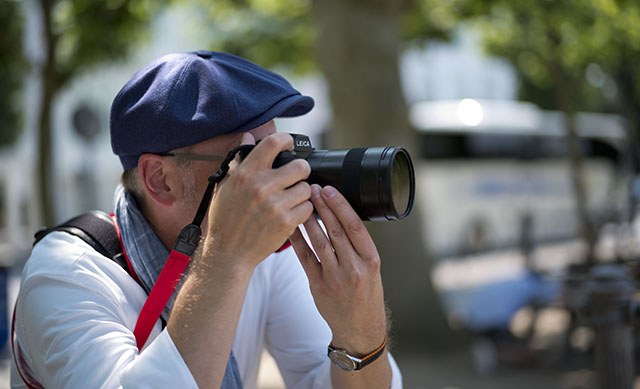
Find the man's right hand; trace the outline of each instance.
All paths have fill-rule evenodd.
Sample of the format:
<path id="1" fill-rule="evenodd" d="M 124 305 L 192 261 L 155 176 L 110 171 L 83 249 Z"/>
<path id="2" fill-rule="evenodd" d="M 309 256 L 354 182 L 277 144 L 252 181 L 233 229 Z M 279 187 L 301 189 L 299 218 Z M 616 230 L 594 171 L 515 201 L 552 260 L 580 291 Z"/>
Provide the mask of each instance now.
<path id="1" fill-rule="evenodd" d="M 311 173 L 308 163 L 302 160 L 294 161 L 274 170 L 271 165 L 279 151 L 291 149 L 293 144 L 291 136 L 283 133 L 267 136 L 254 149 L 242 163 L 233 163 L 227 176 L 219 185 L 209 209 L 204 238 L 200 248 L 194 256 L 191 270 L 179 292 L 167 327 L 173 341 L 200 387 L 219 388 L 223 379 L 247 288 L 256 265 L 272 253 L 286 240 L 299 224 L 305 221 L 312 213 L 309 184 L 302 181 Z M 247 133 L 243 135 L 243 144 L 255 144 L 253 136 Z"/>
<path id="2" fill-rule="evenodd" d="M 246 264 L 254 267 L 261 261 L 280 247 L 300 224 L 309 218 L 314 208 L 310 200 L 310 185 L 304 181 L 310 174 L 309 164 L 304 160 L 298 159 L 276 169 L 272 169 L 273 162 L 279 152 L 293 149 L 293 138 L 287 133 L 276 133 L 265 138 L 255 147 L 242 163 L 233 162 L 226 178 L 219 184 L 209 210 L 204 246 L 204 255 L 226 261 L 233 261 L 237 264 Z M 255 144 L 255 140 L 250 133 L 244 133 L 241 144 Z"/>

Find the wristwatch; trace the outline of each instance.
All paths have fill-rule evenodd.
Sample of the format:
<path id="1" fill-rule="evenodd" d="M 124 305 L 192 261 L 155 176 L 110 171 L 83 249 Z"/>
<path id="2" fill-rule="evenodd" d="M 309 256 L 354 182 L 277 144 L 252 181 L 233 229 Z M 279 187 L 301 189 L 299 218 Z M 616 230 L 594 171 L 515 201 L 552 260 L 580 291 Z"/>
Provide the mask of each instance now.
<path id="1" fill-rule="evenodd" d="M 385 336 L 383 343 L 375 350 L 361 358 L 358 358 L 350 355 L 346 349 L 335 348 L 331 343 L 328 347 L 328 356 L 333 363 L 342 370 L 349 371 L 356 371 L 361 369 L 373 362 L 381 356 L 386 345 L 387 337 Z"/>

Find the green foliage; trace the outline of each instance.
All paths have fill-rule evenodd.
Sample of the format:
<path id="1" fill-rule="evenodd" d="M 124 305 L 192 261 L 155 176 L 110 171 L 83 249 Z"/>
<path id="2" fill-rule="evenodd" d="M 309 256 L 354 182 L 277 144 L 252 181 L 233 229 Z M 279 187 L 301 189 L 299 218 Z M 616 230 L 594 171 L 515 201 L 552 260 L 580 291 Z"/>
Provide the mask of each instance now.
<path id="1" fill-rule="evenodd" d="M 640 49 L 640 2 L 624 0 L 599 0 L 595 1 L 567 0 L 516 1 L 500 0 L 485 3 L 478 0 L 467 0 L 476 5 L 476 15 L 472 20 L 482 33 L 484 45 L 489 53 L 505 57 L 516 67 L 522 79 L 521 97 L 535 102 L 545 107 L 553 104 L 549 102 L 554 88 L 562 87 L 553 77 L 562 72 L 572 85 L 574 105 L 579 109 L 592 110 L 615 110 L 613 96 L 603 93 L 603 85 L 592 85 L 587 82 L 587 69 L 602 69 L 610 84 L 618 82 L 617 74 L 632 63 L 638 64 Z M 634 91 L 640 91 L 640 81 L 636 74 Z"/>
<path id="2" fill-rule="evenodd" d="M 425 43 L 432 39 L 449 40 L 449 35 L 459 26 L 460 21 L 471 16 L 476 12 L 474 3 L 466 0 L 418 0 L 412 2 L 411 6 L 405 14 L 402 27 L 404 32 L 406 42 L 416 44 Z"/>
<path id="3" fill-rule="evenodd" d="M 51 3 L 51 37 L 54 50 L 54 62 L 59 84 L 62 85 L 81 70 L 101 62 L 123 59 L 127 54 L 133 43 L 146 36 L 148 25 L 155 13 L 167 1 L 149 0 L 136 0 L 132 1 L 118 0 L 97 1 L 93 0 L 59 0 L 52 3 L 48 0 L 41 0 L 41 4 Z"/>
<path id="4" fill-rule="evenodd" d="M 0 80 L 0 146 L 13 143 L 16 139 L 22 126 L 22 118 L 21 105 L 22 99 L 21 92 L 24 78 L 27 69 L 22 53 L 22 34 L 23 24 L 22 5 L 19 1 L 4 0 L 0 2 L 0 26 L 3 26 L 0 36 Z"/>
<path id="5" fill-rule="evenodd" d="M 589 52 L 588 31 L 584 31 L 583 26 L 593 24 L 593 15 L 579 3 L 585 2 L 567 0 L 562 2 L 543 1 L 537 2 L 493 2 L 487 15 L 477 19 L 484 34 L 485 45 L 490 52 L 510 58 L 522 73 L 534 82 L 543 85 L 552 81 L 548 72 L 548 65 L 554 63 L 566 68 L 572 75 L 577 76 L 581 73 L 584 63 L 583 56 Z M 569 23 L 569 14 L 574 19 Z"/>
<path id="6" fill-rule="evenodd" d="M 61 0 L 57 1 L 41 0 L 42 9 L 50 9 L 51 28 L 49 37 L 53 50 L 53 67 L 55 84 L 58 89 L 79 72 L 95 64 L 125 58 L 134 42 L 145 37 L 150 20 L 166 1 L 146 0 L 127 1 L 123 0 L 107 0 L 103 1 L 85 0 Z M 14 143 L 22 127 L 22 98 L 20 93 L 28 68 L 27 63 L 22 53 L 24 15 L 22 2 L 15 0 L 0 0 L 0 26 L 4 26 L 0 35 L 0 121 L 0 145 Z"/>
<path id="7" fill-rule="evenodd" d="M 228 52 L 245 57 L 267 67 L 284 65 L 299 73 L 317 70 L 316 53 L 314 48 L 317 35 L 312 0 L 222 0 L 213 2 L 205 0 L 198 0 L 197 5 L 200 9 L 198 13 L 201 18 L 198 23 L 208 29 L 204 32 L 209 39 L 209 49 Z M 369 7 L 403 11 L 402 26 L 406 42 L 412 43 L 425 42 L 430 39 L 447 39 L 448 35 L 457 25 L 461 17 L 472 14 L 474 9 L 467 0 L 425 0 L 421 1 L 399 0 L 393 2 L 368 0 L 362 0 L 362 4 L 355 0 L 351 6 L 361 8 L 363 13 Z"/>
<path id="8" fill-rule="evenodd" d="M 311 0 L 223 0 L 214 2 L 201 0 L 197 4 L 202 18 L 200 24 L 205 26 L 209 49 L 223 51 L 242 56 L 267 67 L 285 65 L 299 73 L 316 69 L 313 47 L 316 34 L 311 18 Z"/>

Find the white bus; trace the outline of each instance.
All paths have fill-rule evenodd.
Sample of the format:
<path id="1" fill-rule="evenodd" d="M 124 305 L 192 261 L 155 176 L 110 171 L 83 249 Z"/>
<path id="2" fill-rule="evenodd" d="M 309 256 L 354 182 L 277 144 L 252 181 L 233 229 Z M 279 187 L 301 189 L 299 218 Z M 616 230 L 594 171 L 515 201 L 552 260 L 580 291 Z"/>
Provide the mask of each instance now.
<path id="1" fill-rule="evenodd" d="M 423 102 L 412 106 L 410 114 L 412 123 L 421 135 L 421 158 L 416 158 L 418 191 L 421 200 L 428 247 L 433 257 L 438 258 L 512 247 L 520 244 L 522 223 L 530 223 L 533 241 L 541 242 L 573 238 L 578 234 L 571 177 L 565 151 L 564 114 L 554 111 L 543 111 L 533 104 L 523 102 L 462 99 L 464 100 Z M 583 174 L 590 215 L 599 220 L 623 209 L 627 198 L 626 177 L 620 169 L 626 140 L 624 122 L 620 116 L 610 114 L 578 113 L 576 119 L 584 159 Z"/>

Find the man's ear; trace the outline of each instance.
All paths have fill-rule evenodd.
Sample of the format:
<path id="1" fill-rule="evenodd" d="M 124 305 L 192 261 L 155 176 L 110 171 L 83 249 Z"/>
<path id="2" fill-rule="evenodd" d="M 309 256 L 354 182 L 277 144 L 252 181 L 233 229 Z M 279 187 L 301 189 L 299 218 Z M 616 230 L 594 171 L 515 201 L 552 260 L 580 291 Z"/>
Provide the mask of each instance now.
<path id="1" fill-rule="evenodd" d="M 171 176 L 175 169 L 167 163 L 165 159 L 161 156 L 153 154 L 142 154 L 138 161 L 138 172 L 140 181 L 143 186 L 147 196 L 156 203 L 166 206 L 171 206 L 176 200 L 175 194 L 176 194 L 175 182 Z"/>

